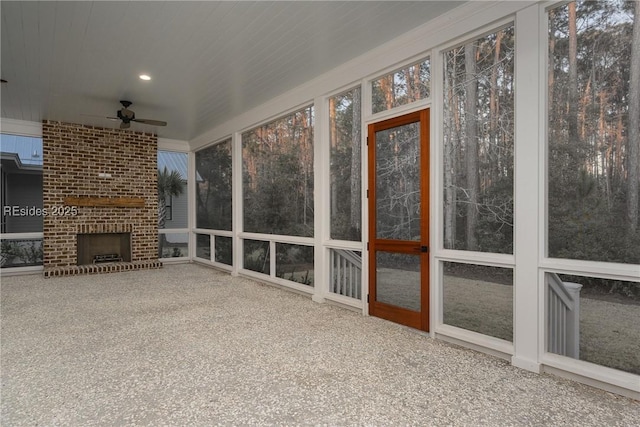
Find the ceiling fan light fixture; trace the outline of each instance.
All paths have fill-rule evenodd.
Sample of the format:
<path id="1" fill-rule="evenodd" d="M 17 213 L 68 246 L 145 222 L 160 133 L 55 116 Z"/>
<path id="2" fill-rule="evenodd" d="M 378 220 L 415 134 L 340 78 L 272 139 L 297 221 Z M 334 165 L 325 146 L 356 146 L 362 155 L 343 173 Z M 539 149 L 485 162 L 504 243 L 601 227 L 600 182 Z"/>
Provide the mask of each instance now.
<path id="1" fill-rule="evenodd" d="M 141 74 L 140 76 L 139 74 L 139 78 L 142 80 L 147 81 L 151 80 L 151 77 L 149 75 L 145 74 Z"/>
<path id="2" fill-rule="evenodd" d="M 130 126 L 130 122 L 134 122 L 154 126 L 166 126 L 167 122 L 163 121 L 148 119 L 137 118 L 133 110 L 129 110 L 129 106 L 131 106 L 133 102 L 126 100 L 120 100 L 120 104 L 124 107 L 116 112 L 116 117 L 107 117 L 107 119 L 121 120 L 120 129 L 128 129 Z"/>

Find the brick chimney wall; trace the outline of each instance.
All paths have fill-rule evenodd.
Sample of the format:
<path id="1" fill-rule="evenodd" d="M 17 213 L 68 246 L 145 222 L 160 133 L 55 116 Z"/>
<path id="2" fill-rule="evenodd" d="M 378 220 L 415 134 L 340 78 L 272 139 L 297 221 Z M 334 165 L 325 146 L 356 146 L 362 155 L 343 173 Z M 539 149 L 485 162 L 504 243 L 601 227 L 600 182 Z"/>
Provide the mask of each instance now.
<path id="1" fill-rule="evenodd" d="M 49 121 L 43 121 L 43 177 L 44 237 L 43 243 L 45 276 L 53 270 L 68 269 L 61 274 L 75 274 L 81 271 L 74 267 L 77 263 L 77 233 L 92 233 L 131 232 L 131 262 L 141 268 L 155 268 L 162 265 L 158 262 L 157 196 L 157 137 L 153 134 Z M 111 206 L 73 206 L 64 203 L 66 197 L 131 198 L 144 199 L 144 207 Z"/>

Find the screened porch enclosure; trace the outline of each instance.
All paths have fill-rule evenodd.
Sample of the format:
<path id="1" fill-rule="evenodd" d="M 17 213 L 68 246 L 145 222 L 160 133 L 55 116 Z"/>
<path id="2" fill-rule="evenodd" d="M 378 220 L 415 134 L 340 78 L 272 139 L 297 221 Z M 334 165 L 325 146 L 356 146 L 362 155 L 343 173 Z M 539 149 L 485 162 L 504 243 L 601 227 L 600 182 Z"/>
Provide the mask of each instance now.
<path id="1" fill-rule="evenodd" d="M 212 249 L 197 258 L 236 274 L 244 274 L 309 294 L 314 300 L 338 302 L 368 313 L 368 220 L 367 125 L 426 108 L 431 110 L 429 223 L 431 335 L 483 347 L 525 369 L 539 371 L 548 366 L 579 375 L 593 371 L 596 378 L 636 392 L 640 349 L 640 263 L 635 200 L 635 145 L 625 134 L 633 109 L 624 93 L 637 92 L 639 88 L 614 84 L 629 76 L 631 52 L 640 50 L 632 37 L 636 15 L 631 3 L 563 2 L 553 6 L 502 4 L 501 20 L 466 17 L 467 30 L 438 35 L 426 26 L 423 39 L 414 36 L 401 39 L 410 46 L 414 55 L 391 62 L 379 59 L 379 74 L 351 73 L 348 80 L 337 71 L 328 74 L 338 83 L 319 83 L 307 94 L 291 91 L 291 97 L 309 99 L 305 106 L 292 108 L 281 100 L 265 106 L 264 117 L 272 117 L 273 106 L 284 112 L 275 119 L 248 121 L 218 143 L 214 134 L 195 151 L 197 174 L 211 174 L 211 184 L 196 193 L 197 234 L 210 236 L 203 246 Z M 377 266 L 381 299 L 414 311 L 421 297 L 415 269 L 391 258 Z M 212 239 L 229 238 L 233 261 L 224 265 L 215 259 Z M 394 209 L 413 213 L 410 205 L 392 192 L 385 202 Z M 414 158 L 403 158 L 397 146 L 390 145 L 390 152 L 408 174 Z M 613 45 L 592 47 L 594 34 Z M 203 201 L 218 197 L 224 199 L 207 207 Z M 547 64 L 544 73 L 538 65 L 542 59 Z M 608 319 L 598 317 L 608 310 Z"/>
<path id="2" fill-rule="evenodd" d="M 370 315 L 370 201 L 369 125 L 427 110 L 430 123 L 427 196 L 429 336 L 482 350 L 510 361 L 514 366 L 535 372 L 550 371 L 640 399 L 640 134 L 640 4 L 615 0 L 608 2 L 471 2 L 278 97 L 182 145 L 159 145 L 158 161 L 172 178 L 159 194 L 159 258 L 166 262 L 194 262 L 296 291 L 320 303 L 333 303 Z M 41 187 L 22 191 L 6 165 L 22 154 L 2 142 L 3 192 L 2 269 L 38 269 L 42 262 L 41 223 L 21 223 L 3 212 L 17 194 L 42 200 Z M 402 147 L 394 134 L 383 148 L 388 161 L 379 167 L 393 167 L 401 185 L 381 195 L 388 216 L 382 225 L 390 233 L 403 227 L 412 238 L 412 224 L 421 212 L 413 201 L 417 189 L 408 185 L 419 155 Z M 383 255 L 376 266 L 381 301 L 412 311 L 419 310 L 422 295 L 415 260 Z M 5 139 L 10 128 L 2 126 Z"/>

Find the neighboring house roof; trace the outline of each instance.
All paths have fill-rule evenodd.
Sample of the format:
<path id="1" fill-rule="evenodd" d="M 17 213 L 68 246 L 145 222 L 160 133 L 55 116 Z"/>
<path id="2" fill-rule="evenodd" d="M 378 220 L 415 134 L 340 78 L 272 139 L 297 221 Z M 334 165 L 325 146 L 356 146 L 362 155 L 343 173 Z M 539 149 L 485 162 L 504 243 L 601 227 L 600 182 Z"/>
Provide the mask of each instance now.
<path id="1" fill-rule="evenodd" d="M 162 171 L 166 167 L 170 171 L 174 170 L 179 172 L 182 179 L 186 181 L 188 177 L 188 173 L 187 172 L 188 168 L 187 163 L 188 159 L 188 155 L 184 153 L 165 151 L 158 151 L 158 170 Z"/>
<path id="2" fill-rule="evenodd" d="M 187 181 L 188 177 L 188 156 L 186 153 L 166 151 L 158 151 L 158 170 L 162 171 L 166 167 L 170 171 L 174 170 L 179 172 L 182 180 Z M 198 173 L 195 177 L 199 183 L 202 179 Z"/>
<path id="3" fill-rule="evenodd" d="M 4 134 L 0 134 L 0 149 L 2 169 L 7 173 L 42 173 L 42 140 L 38 138 L 13 135 Z"/>
<path id="4" fill-rule="evenodd" d="M 6 134 L 0 134 L 0 150 L 3 160 L 15 161 L 15 164 L 18 169 L 34 169 L 41 168 L 43 163 L 43 152 L 42 139 L 40 138 L 22 136 Z"/>

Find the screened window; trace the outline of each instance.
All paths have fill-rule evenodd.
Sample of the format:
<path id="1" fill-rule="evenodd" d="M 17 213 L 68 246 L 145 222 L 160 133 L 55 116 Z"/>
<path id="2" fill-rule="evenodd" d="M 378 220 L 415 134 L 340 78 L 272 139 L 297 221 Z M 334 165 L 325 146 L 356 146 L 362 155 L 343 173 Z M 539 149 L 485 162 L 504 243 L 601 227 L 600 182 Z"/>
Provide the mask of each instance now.
<path id="1" fill-rule="evenodd" d="M 245 239 L 243 242 L 243 268 L 256 272 L 268 275 L 270 274 L 270 243 L 266 241 L 262 241 Z"/>
<path id="2" fill-rule="evenodd" d="M 158 171 L 158 226 L 159 230 L 179 229 L 188 227 L 188 203 L 187 199 L 188 153 L 165 151 L 159 150 L 157 155 Z M 188 233 L 174 233 L 166 231 L 160 231 L 158 240 L 159 244 L 158 249 L 160 258 L 184 257 L 188 255 Z"/>
<path id="3" fill-rule="evenodd" d="M 232 265 L 232 258 L 233 242 L 231 237 L 215 236 L 214 249 L 215 247 L 214 261 L 217 262 L 228 265 Z"/>
<path id="4" fill-rule="evenodd" d="M 428 98 L 430 94 L 430 58 L 425 59 L 400 70 L 390 73 L 372 82 L 372 112 L 376 113 L 384 111 L 420 100 Z"/>
<path id="5" fill-rule="evenodd" d="M 546 304 L 547 322 L 547 351 L 553 353 L 640 375 L 640 352 L 638 346 L 640 342 L 640 282 L 605 279 L 583 276 L 547 273 L 547 300 Z"/>
<path id="6" fill-rule="evenodd" d="M 331 152 L 330 167 L 330 177 L 331 239 L 361 241 L 361 107 L 361 91 L 359 87 L 349 91 L 329 99 L 330 137 Z"/>
<path id="7" fill-rule="evenodd" d="M 513 273 L 512 269 L 448 262 L 443 262 L 444 273 L 443 296 L 443 323 L 509 341 L 513 341 Z"/>
<path id="8" fill-rule="evenodd" d="M 28 137 L 5 134 L 0 134 L 0 151 L 1 157 L 0 180 L 0 196 L 2 213 L 1 232 L 4 236 L 1 243 L 0 266 L 4 268 L 43 265 L 43 257 L 42 238 L 35 238 L 31 236 L 20 236 L 21 233 L 42 233 L 44 212 L 43 205 L 43 177 L 42 173 L 43 157 L 43 147 L 41 138 Z"/>
<path id="9" fill-rule="evenodd" d="M 158 228 L 162 229 L 167 228 L 185 228 L 188 226 L 187 201 L 187 180 L 188 174 L 187 170 L 188 158 L 188 154 L 181 152 L 158 151 Z"/>
<path id="10" fill-rule="evenodd" d="M 513 195 L 514 99 L 514 27 L 510 26 L 447 51 L 444 56 L 444 168 L 444 248 L 499 253 L 513 253 Z"/>
<path id="11" fill-rule="evenodd" d="M 196 228 L 231 231 L 232 227 L 232 162 L 231 141 L 230 139 L 213 146 L 197 151 L 195 155 L 196 167 Z"/>
<path id="12" fill-rule="evenodd" d="M 276 276 L 287 280 L 309 286 L 313 287 L 314 271 L 314 250 L 313 246 L 297 245 L 281 243 L 276 243 Z"/>
<path id="13" fill-rule="evenodd" d="M 638 221 L 640 142 L 640 78 L 637 65 L 632 67 L 633 60 L 640 65 L 640 43 L 632 41 L 634 19 L 640 19 L 631 2 L 569 2 L 549 11 L 548 47 L 549 51 L 548 94 L 548 185 L 548 253 L 549 257 L 640 264 L 640 236 Z"/>
<path id="14" fill-rule="evenodd" d="M 313 167 L 313 105 L 246 132 L 242 136 L 243 192 L 243 229 L 247 232 L 312 237 L 314 232 L 313 207 L 314 172 Z"/>
<path id="15" fill-rule="evenodd" d="M 196 234 L 196 257 L 204 259 L 210 261 L 211 259 L 211 236 L 204 234 Z"/>

